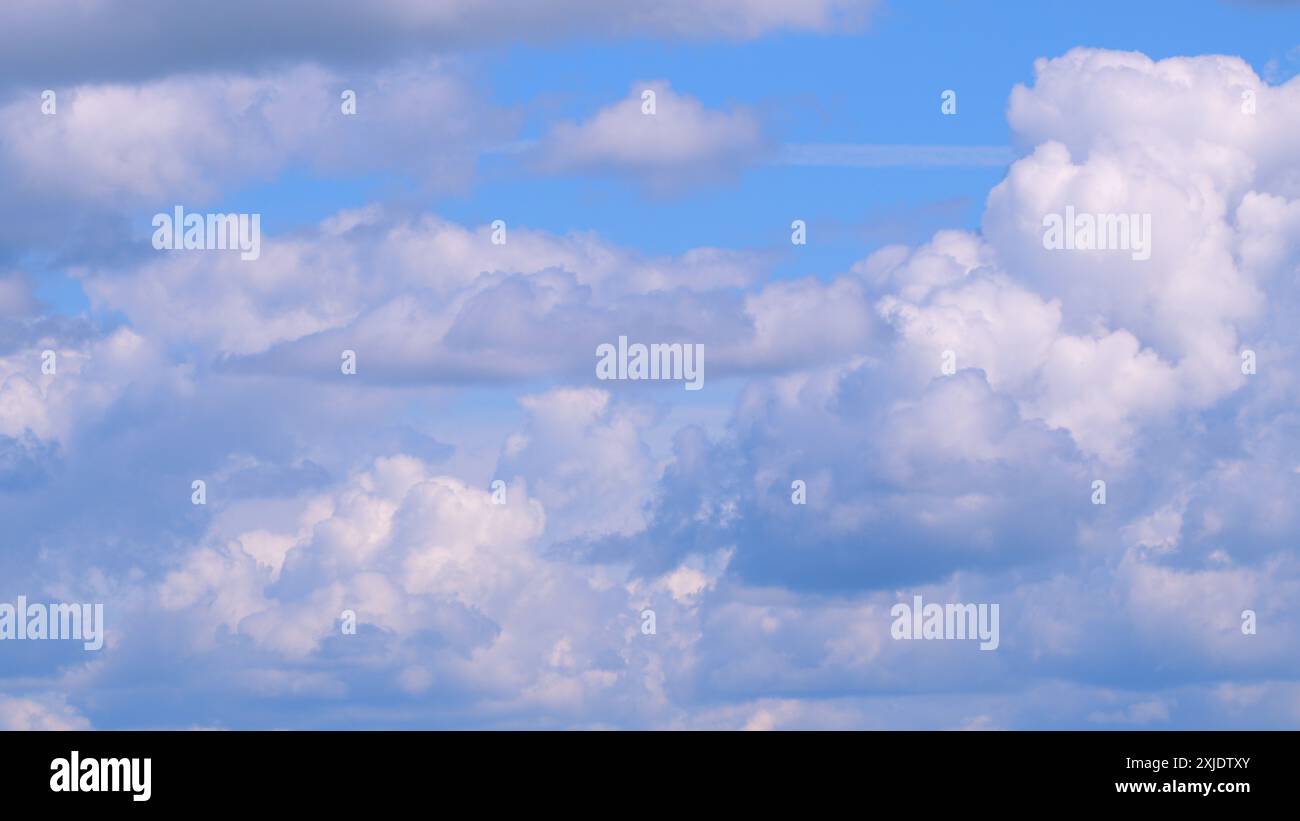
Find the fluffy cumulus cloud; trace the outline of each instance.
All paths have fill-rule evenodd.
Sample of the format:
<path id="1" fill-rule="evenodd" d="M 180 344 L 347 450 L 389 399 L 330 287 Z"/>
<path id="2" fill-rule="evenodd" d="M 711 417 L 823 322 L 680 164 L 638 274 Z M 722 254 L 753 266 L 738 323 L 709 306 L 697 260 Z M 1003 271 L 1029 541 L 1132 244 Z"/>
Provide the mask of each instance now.
<path id="1" fill-rule="evenodd" d="M 697 99 L 676 92 L 666 83 L 657 81 L 633 85 L 628 97 L 595 113 L 590 119 L 580 123 L 560 123 L 553 127 L 536 150 L 536 163 L 548 173 L 583 172 L 612 172 L 632 175 L 654 190 L 666 191 L 702 176 L 717 177 L 729 175 L 750 162 L 767 148 L 756 115 L 745 110 L 713 111 L 705 108 Z"/>
<path id="2" fill-rule="evenodd" d="M 835 276 L 779 279 L 771 251 L 706 247 L 652 254 L 593 234 L 508 225 L 508 243 L 494 244 L 491 228 L 405 204 L 378 203 L 265 236 L 261 258 L 175 252 L 82 259 L 71 268 L 94 309 L 88 317 L 49 316 L 21 270 L 0 276 L 0 508 L 13 527 L 0 543 L 0 599 L 20 593 L 104 601 L 113 617 L 104 650 L 91 659 L 31 652 L 0 668 L 0 727 L 150 726 L 1117 727 L 1293 725 L 1300 721 L 1300 619 L 1287 608 L 1300 590 L 1300 433 L 1295 314 L 1300 263 L 1300 80 L 1271 86 L 1235 57 L 1171 58 L 1081 49 L 1037 63 L 1034 83 L 1011 90 L 1008 121 L 1023 152 L 989 193 L 979 230 L 941 230 L 919 246 L 884 246 Z M 269 172 L 292 156 L 346 163 L 367 144 L 274 90 L 289 81 L 334 106 L 333 69 L 298 67 L 269 79 L 204 76 L 77 90 L 41 148 L 9 137 L 0 157 L 58 196 L 113 214 L 185 191 L 217 190 L 237 168 Z M 710 109 L 659 83 L 656 115 L 642 115 L 640 89 L 580 123 L 555 123 L 533 150 L 543 170 L 622 172 L 647 182 L 714 167 L 764 147 L 751 113 Z M 474 101 L 455 77 L 425 65 L 372 75 L 372 81 L 466 114 L 397 145 L 383 161 L 425 181 L 456 176 L 455 147 L 496 138 L 502 114 Z M 709 404 L 674 386 L 596 380 L 595 346 L 619 337 L 704 343 Z M 691 16 L 660 6 L 618 26 L 743 38 L 774 27 L 820 28 L 854 4 L 733 3 Z M 1000 643 L 893 641 L 891 607 L 913 599 L 999 604 Z M 1046 249 L 1044 216 L 1073 212 L 1149 215 L 1150 252 Z M 380 2 L 367 11 L 372 27 L 401 26 L 412 40 L 484 36 L 496 8 Z M 112 127 L 114 100 L 155 107 L 149 128 Z M 325 25 L 302 50 L 359 58 Z M 57 498 L 80 498 L 95 527 L 60 516 Z M 397 126 L 405 109 L 374 100 L 377 127 Z M 508 24 L 561 32 L 520 7 Z M 207 505 L 189 504 L 194 478 L 207 479 Z M 343 350 L 357 353 L 357 375 L 339 372 Z M 153 37 L 138 20 L 122 37 Z M 1247 609 L 1260 629 L 1242 634 Z"/>
<path id="3" fill-rule="evenodd" d="M 83 730 L 91 728 L 89 723 L 73 709 L 64 704 L 56 703 L 52 704 L 25 698 L 16 698 L 0 695 L 0 729 L 9 731 L 16 730 Z"/>
<path id="4" fill-rule="evenodd" d="M 130 314 L 137 327 L 173 344 L 200 345 L 205 354 L 233 371 L 301 374 L 332 379 L 342 350 L 352 350 L 367 361 L 360 378 L 391 382 L 447 384 L 517 380 L 564 373 L 589 377 L 597 346 L 619 338 L 701 341 L 708 346 L 710 373 L 771 369 L 848 353 L 862 345 L 872 331 L 871 313 L 853 282 L 764 282 L 776 259 L 770 252 L 700 247 L 673 256 L 648 256 L 609 243 L 587 232 L 562 235 L 507 225 L 507 243 L 493 244 L 491 226 L 463 226 L 431 214 L 391 212 L 377 205 L 332 216 L 313 228 L 267 241 L 258 260 L 246 262 L 233 253 L 210 259 L 166 251 L 129 268 L 77 267 L 93 305 Z M 789 310 L 820 321 L 802 323 L 792 339 L 783 323 Z"/>
<path id="5" fill-rule="evenodd" d="M 0 170 L 13 194 L 0 202 L 0 259 L 34 252 L 100 260 L 112 257 L 117 238 L 132 231 L 148 232 L 151 215 L 180 203 L 193 210 L 242 187 L 269 183 L 293 167 L 330 175 L 402 173 L 429 190 L 461 190 L 468 182 L 482 146 L 512 135 L 516 118 L 512 112 L 491 106 L 446 62 L 415 62 L 348 75 L 310 64 L 246 74 L 175 75 L 138 84 L 88 82 L 54 90 L 52 115 L 43 111 L 37 92 L 0 95 Z M 344 89 L 356 94 L 356 115 L 342 115 Z M 78 238 L 68 243 L 69 227 Z"/>

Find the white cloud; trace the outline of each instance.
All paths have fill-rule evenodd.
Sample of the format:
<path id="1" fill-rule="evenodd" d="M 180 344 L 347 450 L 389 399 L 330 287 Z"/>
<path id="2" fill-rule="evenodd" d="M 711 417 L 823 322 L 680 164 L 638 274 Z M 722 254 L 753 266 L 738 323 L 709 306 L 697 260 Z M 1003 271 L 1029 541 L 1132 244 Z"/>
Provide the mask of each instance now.
<path id="1" fill-rule="evenodd" d="M 0 693 L 0 730 L 11 731 L 67 731 L 92 729 L 89 721 L 75 709 L 65 703 L 62 697 L 55 697 L 38 699 L 7 696 Z"/>
<path id="2" fill-rule="evenodd" d="M 128 231 L 139 233 L 139 248 L 148 249 L 151 216 L 179 204 L 194 212 L 216 203 L 230 191 L 273 180 L 290 166 L 302 164 L 319 173 L 348 175 L 398 169 L 431 190 L 461 190 L 471 179 L 480 148 L 513 132 L 515 114 L 486 104 L 445 61 L 401 65 L 360 75 L 336 73 L 311 64 L 254 75 L 218 74 L 180 75 L 138 84 L 88 83 L 59 90 L 57 115 L 47 116 L 23 94 L 0 103 L 0 172 L 16 195 L 0 201 L 0 240 L 37 246 L 75 247 L 67 232 L 87 233 L 77 241 L 101 243 L 118 251 Z M 356 116 L 341 114 L 340 92 L 347 87 L 359 95 Z M 81 220 L 89 219 L 96 231 L 84 231 Z"/>
<path id="3" fill-rule="evenodd" d="M 645 525 L 643 510 L 648 501 L 646 495 L 657 475 L 639 431 L 652 420 L 649 409 L 615 404 L 608 392 L 595 389 L 558 388 L 544 394 L 525 396 L 520 401 L 530 417 L 524 429 L 506 439 L 497 474 L 505 480 L 519 478 L 526 482 L 529 493 L 541 502 L 547 514 L 547 535 L 553 540 L 642 531 Z"/>
<path id="4" fill-rule="evenodd" d="M 581 172 L 624 173 L 635 176 L 651 189 L 666 190 L 700 179 L 731 175 L 766 149 L 757 116 L 745 110 L 717 111 L 707 109 L 695 98 L 676 92 L 664 81 L 633 84 L 626 98 L 602 109 L 582 123 L 561 123 L 552 127 L 537 149 L 537 161 L 541 169 L 551 173 Z M 654 94 L 655 113 L 645 113 L 643 99 L 647 92 Z"/>

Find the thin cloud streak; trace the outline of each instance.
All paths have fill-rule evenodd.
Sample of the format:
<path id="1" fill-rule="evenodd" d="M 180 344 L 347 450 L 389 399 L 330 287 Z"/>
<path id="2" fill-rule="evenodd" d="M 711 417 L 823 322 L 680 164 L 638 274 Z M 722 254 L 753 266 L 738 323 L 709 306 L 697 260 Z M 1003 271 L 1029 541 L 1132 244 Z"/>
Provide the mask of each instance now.
<path id="1" fill-rule="evenodd" d="M 1010 165 L 1018 156 L 1010 146 L 964 146 L 885 144 L 795 144 L 785 146 L 776 161 L 782 165 L 863 168 L 923 166 L 1000 167 Z"/>

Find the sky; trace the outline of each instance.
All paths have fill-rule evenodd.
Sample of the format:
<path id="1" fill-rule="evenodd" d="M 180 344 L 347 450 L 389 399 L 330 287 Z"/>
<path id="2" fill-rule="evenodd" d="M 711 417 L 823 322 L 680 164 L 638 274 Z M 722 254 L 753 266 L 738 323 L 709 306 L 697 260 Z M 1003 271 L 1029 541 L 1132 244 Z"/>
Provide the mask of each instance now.
<path id="1" fill-rule="evenodd" d="M 211 11 L 170 4 L 16 0 L 0 12 L 0 728 L 1220 729 L 1300 727 L 1300 429 L 1296 315 L 1300 296 L 1300 4 L 1283 2 L 992 4 L 887 0 L 495 1 L 231 2 Z M 104 643 L 6 638 L 5 603 L 102 603 Z M 155 219 L 185 213 L 257 215 L 259 251 L 158 247 Z M 600 347 L 620 340 L 703 351 L 700 380 L 602 378 Z M 897 607 L 923 603 L 997 608 L 997 641 L 901 637 Z M 1134 217 L 1128 245 L 1053 249 L 1044 226 L 1061 214 Z"/>

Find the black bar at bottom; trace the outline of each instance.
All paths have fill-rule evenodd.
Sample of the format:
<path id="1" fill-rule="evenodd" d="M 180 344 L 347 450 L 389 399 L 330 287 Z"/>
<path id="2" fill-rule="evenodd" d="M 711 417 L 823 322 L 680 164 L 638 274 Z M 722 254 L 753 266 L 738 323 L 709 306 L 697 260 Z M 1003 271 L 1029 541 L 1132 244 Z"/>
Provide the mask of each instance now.
<path id="1" fill-rule="evenodd" d="M 157 809 L 368 808 L 434 800 L 431 812 L 463 814 L 515 803 L 537 811 L 585 805 L 622 812 L 606 802 L 621 795 L 639 809 L 659 808 L 674 812 L 703 805 L 787 803 L 828 808 L 843 800 L 867 810 L 880 798 L 911 798 L 921 810 L 937 803 L 974 807 L 1043 807 L 1042 800 L 1065 802 L 1055 806 L 1201 803 L 1208 810 L 1232 810 L 1257 799 L 1285 800 L 1295 782 L 1295 732 L 875 732 L 750 734 L 723 732 L 124 732 L 0 733 L 0 790 L 6 803 L 17 799 L 40 807 L 86 809 L 115 807 L 130 812 Z"/>

